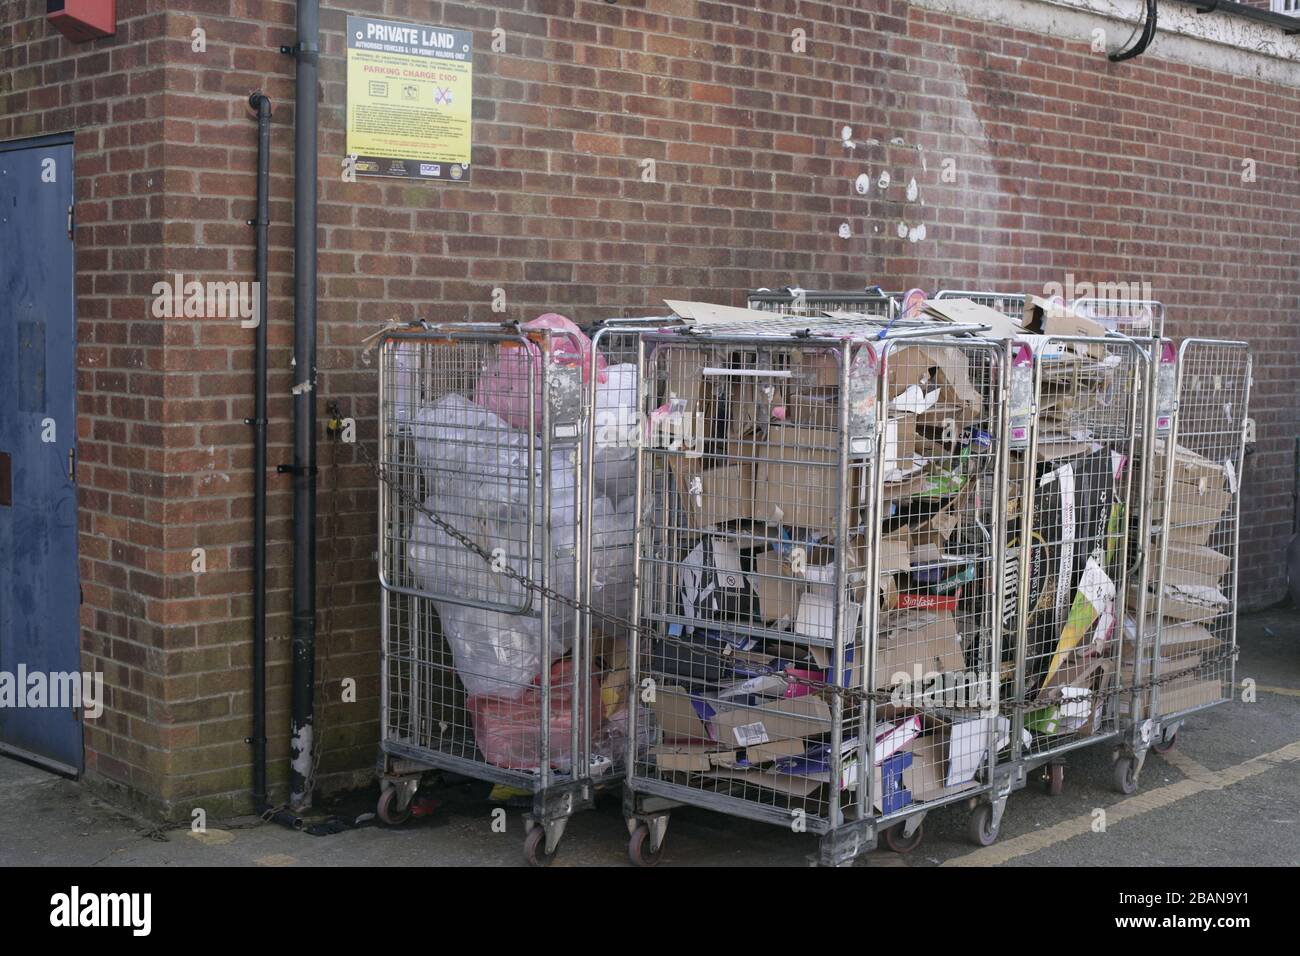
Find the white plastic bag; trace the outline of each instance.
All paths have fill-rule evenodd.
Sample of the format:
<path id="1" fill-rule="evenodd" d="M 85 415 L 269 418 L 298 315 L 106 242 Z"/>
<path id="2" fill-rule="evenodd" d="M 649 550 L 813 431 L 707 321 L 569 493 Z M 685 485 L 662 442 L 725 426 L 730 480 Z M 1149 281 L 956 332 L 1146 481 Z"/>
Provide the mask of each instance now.
<path id="1" fill-rule="evenodd" d="M 607 497 L 599 497 L 593 502 L 591 571 L 592 603 L 599 612 L 625 620 L 631 616 L 634 575 L 634 528 L 634 497 L 624 498 L 616 503 Z M 602 617 L 594 622 L 597 627 L 608 628 L 612 622 Z"/>
<path id="2" fill-rule="evenodd" d="M 474 607 L 448 600 L 434 600 L 459 678 L 469 694 L 518 698 L 543 671 L 540 596 L 534 594 L 528 614 Z M 514 576 L 492 568 L 491 561 L 463 545 L 424 514 L 417 512 L 406 550 L 419 587 L 435 595 L 454 595 L 462 600 L 519 608 L 526 604 L 527 590 Z M 491 521 L 479 521 L 476 527 L 465 527 L 447 516 L 442 517 L 491 555 L 495 553 L 502 564 L 539 582 L 541 578 L 541 535 L 535 535 L 532 561 L 521 552 L 527 538 L 519 537 L 519 527 Z M 568 652 L 572 645 L 575 611 L 559 602 L 552 602 L 549 628 L 550 652 L 546 666 Z M 562 593 L 572 594 L 576 583 L 573 562 L 553 559 L 551 586 Z M 437 502 L 432 497 L 426 506 L 438 514 Z"/>
<path id="3" fill-rule="evenodd" d="M 441 502 L 441 513 L 464 517 L 507 517 L 512 510 L 527 505 L 530 451 L 528 434 L 510 428 L 502 418 L 459 395 L 449 392 L 431 405 L 420 407 L 412 417 L 411 432 L 416 460 L 432 484 L 432 497 Z"/>
<path id="4" fill-rule="evenodd" d="M 627 363 L 607 367 L 605 380 L 597 382 L 595 407 L 593 411 L 594 443 L 593 469 L 596 493 L 617 500 L 633 495 L 635 490 L 637 425 L 637 369 L 636 364 Z"/>

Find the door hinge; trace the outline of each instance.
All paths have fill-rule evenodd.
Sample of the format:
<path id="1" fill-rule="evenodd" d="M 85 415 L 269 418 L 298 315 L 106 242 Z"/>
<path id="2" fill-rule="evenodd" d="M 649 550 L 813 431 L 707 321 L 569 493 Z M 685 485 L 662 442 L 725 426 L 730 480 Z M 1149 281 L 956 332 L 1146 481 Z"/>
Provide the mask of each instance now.
<path id="1" fill-rule="evenodd" d="M 69 204 L 67 210 L 67 233 L 70 241 L 74 241 L 75 215 L 75 204 Z"/>
<path id="2" fill-rule="evenodd" d="M 70 448 L 68 454 L 68 475 L 69 481 L 75 483 L 76 479 L 76 467 L 75 448 Z"/>

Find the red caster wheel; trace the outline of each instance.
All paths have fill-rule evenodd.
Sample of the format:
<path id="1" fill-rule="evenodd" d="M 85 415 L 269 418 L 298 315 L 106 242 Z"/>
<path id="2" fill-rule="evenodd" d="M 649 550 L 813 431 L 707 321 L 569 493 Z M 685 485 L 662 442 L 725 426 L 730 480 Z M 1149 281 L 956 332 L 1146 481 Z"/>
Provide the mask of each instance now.
<path id="1" fill-rule="evenodd" d="M 546 850 L 546 835 L 544 826 L 536 825 L 526 836 L 524 848 L 525 857 L 529 865 L 535 867 L 545 867 L 551 865 L 558 853 L 558 846 L 548 854 Z"/>
<path id="2" fill-rule="evenodd" d="M 640 867 L 656 867 L 660 862 L 663 854 L 664 840 L 656 850 L 651 850 L 650 830 L 647 824 L 639 823 L 632 832 L 629 840 L 628 849 L 629 859 L 636 865 Z"/>
<path id="3" fill-rule="evenodd" d="M 895 853 L 907 854 L 919 847 L 923 840 L 923 822 L 920 822 L 910 836 L 904 836 L 905 823 L 900 823 L 884 831 L 883 836 L 886 847 Z"/>
<path id="4" fill-rule="evenodd" d="M 377 816 L 387 826 L 400 826 L 409 820 L 412 814 L 412 803 L 409 799 L 404 805 L 399 795 L 401 787 L 393 786 L 383 791 L 379 799 L 376 810 Z"/>

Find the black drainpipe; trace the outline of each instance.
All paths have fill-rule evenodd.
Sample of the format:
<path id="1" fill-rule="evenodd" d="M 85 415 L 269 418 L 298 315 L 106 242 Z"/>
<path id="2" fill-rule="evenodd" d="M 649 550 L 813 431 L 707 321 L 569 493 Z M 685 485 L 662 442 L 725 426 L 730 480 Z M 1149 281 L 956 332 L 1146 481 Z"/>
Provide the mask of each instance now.
<path id="1" fill-rule="evenodd" d="M 295 258 L 295 290 L 293 376 L 293 521 L 293 579 L 290 808 L 297 811 L 311 806 L 316 608 L 316 412 L 317 172 L 317 116 L 318 110 L 319 0 L 299 0 L 297 7 L 295 118 Z"/>
<path id="2" fill-rule="evenodd" d="M 1175 0 L 1185 5 L 1193 7 L 1197 14 L 1219 13 L 1268 25 L 1280 29 L 1285 35 L 1292 36 L 1300 34 L 1300 17 L 1279 13 L 1231 0 Z M 1108 55 L 1111 61 L 1120 62 L 1137 57 L 1147 49 L 1155 37 L 1158 17 L 1157 0 L 1147 0 L 1146 13 L 1141 37 L 1131 48 Z"/>
<path id="3" fill-rule="evenodd" d="M 253 799 L 256 812 L 261 815 L 268 807 L 266 773 L 266 499 L 267 417 L 267 344 L 268 298 L 267 280 L 268 258 L 270 128 L 273 104 L 261 91 L 253 93 L 248 102 L 257 113 L 258 133 L 256 218 L 252 222 L 256 234 L 255 275 L 258 291 L 258 321 L 255 334 L 255 401 L 254 418 L 244 420 L 254 428 L 253 685 L 253 728 L 250 742 L 253 748 Z"/>

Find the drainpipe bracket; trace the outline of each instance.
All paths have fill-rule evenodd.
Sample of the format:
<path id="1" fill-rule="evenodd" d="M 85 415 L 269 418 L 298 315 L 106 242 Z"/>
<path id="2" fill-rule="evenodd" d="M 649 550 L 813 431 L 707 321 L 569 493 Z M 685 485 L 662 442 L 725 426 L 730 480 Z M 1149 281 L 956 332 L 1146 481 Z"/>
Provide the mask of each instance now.
<path id="1" fill-rule="evenodd" d="M 318 474 L 318 470 L 317 466 L 297 466 L 289 464 L 281 464 L 277 466 L 277 473 L 283 474 L 287 473 L 296 476 L 305 475 L 315 478 Z"/>
<path id="2" fill-rule="evenodd" d="M 283 45 L 278 48 L 281 54 L 298 58 L 306 58 L 314 62 L 318 59 L 320 50 L 317 43 L 302 41 L 294 45 Z"/>

